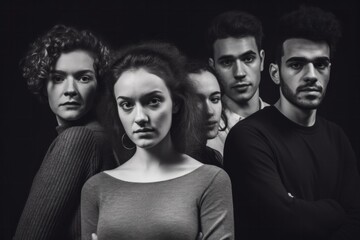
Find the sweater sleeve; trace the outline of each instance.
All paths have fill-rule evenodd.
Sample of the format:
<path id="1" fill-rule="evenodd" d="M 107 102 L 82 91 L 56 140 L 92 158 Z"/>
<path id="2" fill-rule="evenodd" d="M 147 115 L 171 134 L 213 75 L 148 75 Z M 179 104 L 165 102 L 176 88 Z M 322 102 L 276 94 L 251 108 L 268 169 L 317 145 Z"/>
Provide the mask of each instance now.
<path id="1" fill-rule="evenodd" d="M 91 234 L 93 233 L 97 233 L 97 229 L 99 213 L 98 204 L 98 194 L 96 184 L 93 184 L 95 178 L 91 178 L 85 184 L 82 190 L 81 197 L 81 233 L 82 239 L 86 240 L 90 240 L 91 238 Z"/>
<path id="2" fill-rule="evenodd" d="M 75 213 L 79 208 L 81 189 L 86 180 L 94 169 L 99 167 L 95 163 L 99 162 L 99 155 L 96 150 L 96 143 L 91 131 L 83 127 L 74 127 L 66 130 L 58 136 L 50 147 L 34 180 L 25 206 L 16 230 L 15 239 L 35 239 L 39 240 L 46 239 L 56 239 L 60 237 L 69 235 L 70 225 Z M 80 229 L 78 229 L 78 234 L 80 236 Z"/>
<path id="3" fill-rule="evenodd" d="M 332 236 L 331 240 L 341 240 L 360 239 L 360 178 L 357 166 L 357 160 L 354 152 L 348 139 L 341 129 L 339 139 L 339 144 L 342 148 L 341 151 L 343 155 L 343 159 L 344 163 L 342 181 L 340 187 L 341 192 L 339 201 L 341 205 L 345 210 L 346 214 L 346 218 L 344 222 L 335 232 Z"/>
<path id="4" fill-rule="evenodd" d="M 232 200 L 231 184 L 230 179 L 226 172 L 221 169 L 214 177 L 210 182 L 210 183 L 203 195 L 201 201 L 200 217 L 201 219 L 201 230 L 203 235 L 203 239 L 212 239 L 217 240 L 234 239 L 233 205 Z"/>
<path id="5" fill-rule="evenodd" d="M 246 235 L 252 239 L 261 239 L 273 236 L 274 239 L 321 239 L 340 226 L 344 219 L 344 211 L 338 202 L 332 199 L 324 199 L 316 201 L 308 201 L 290 196 L 282 182 L 281 178 L 274 160 L 274 154 L 267 139 L 263 137 L 261 133 L 252 128 L 245 125 L 238 125 L 231 130 L 225 145 L 224 157 L 225 169 L 231 177 L 233 187 L 236 235 L 239 237 Z"/>

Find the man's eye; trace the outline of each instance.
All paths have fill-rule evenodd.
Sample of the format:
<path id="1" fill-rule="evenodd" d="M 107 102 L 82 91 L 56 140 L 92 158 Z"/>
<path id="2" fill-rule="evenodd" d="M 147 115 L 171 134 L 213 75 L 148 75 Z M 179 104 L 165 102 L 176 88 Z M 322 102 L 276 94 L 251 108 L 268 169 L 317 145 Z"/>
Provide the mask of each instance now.
<path id="1" fill-rule="evenodd" d="M 294 63 L 290 63 L 289 66 L 291 68 L 297 70 L 301 69 L 303 66 L 303 64 L 298 62 L 292 62 Z"/>
<path id="2" fill-rule="evenodd" d="M 253 56 L 248 56 L 246 57 L 242 60 L 246 63 L 252 63 L 255 59 L 255 57 Z"/>
<path id="3" fill-rule="evenodd" d="M 230 67 L 233 63 L 233 61 L 231 60 L 222 60 L 221 62 L 220 60 L 220 65 L 224 67 Z"/>
<path id="4" fill-rule="evenodd" d="M 318 62 L 314 62 L 314 67 L 318 69 L 322 70 L 326 69 L 329 65 L 330 63 L 326 61 L 320 61 Z"/>

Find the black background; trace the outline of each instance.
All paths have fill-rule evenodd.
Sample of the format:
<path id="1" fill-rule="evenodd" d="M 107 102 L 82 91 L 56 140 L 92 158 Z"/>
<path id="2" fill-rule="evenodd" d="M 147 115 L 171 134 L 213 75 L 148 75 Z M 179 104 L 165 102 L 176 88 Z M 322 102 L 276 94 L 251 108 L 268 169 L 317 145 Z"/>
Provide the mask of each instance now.
<path id="1" fill-rule="evenodd" d="M 260 87 L 260 95 L 267 103 L 274 103 L 278 97 L 278 90 L 269 77 L 268 67 L 272 54 L 273 33 L 278 17 L 302 4 L 310 4 L 333 12 L 341 21 L 343 28 L 343 37 L 339 44 L 336 58 L 332 60 L 332 69 L 331 78 L 326 98 L 319 110 L 319 114 L 340 125 L 348 136 L 359 159 L 360 143 L 360 112 L 359 108 L 360 100 L 360 45 L 360 8 L 355 0 L 318 1 L 292 0 L 272 1 L 268 0 L 206 1 L 147 1 L 143 0 L 113 1 L 33 1 L 1 1 L 0 6 L 1 30 L 0 41 L 0 79 L 1 149 L 0 153 L 1 163 L 1 219 L 0 239 L 11 239 L 26 199 L 33 178 L 51 141 L 56 135 L 55 129 L 56 123 L 55 118 L 46 105 L 40 104 L 27 90 L 25 82 L 20 73 L 19 61 L 25 54 L 30 43 L 48 30 L 55 24 L 63 24 L 91 30 L 100 36 L 114 48 L 145 39 L 157 39 L 168 40 L 174 43 L 188 55 L 192 57 L 206 57 L 205 43 L 206 29 L 211 19 L 221 12 L 236 9 L 246 11 L 255 15 L 263 22 L 265 37 L 263 46 L 266 52 L 265 69 L 262 74 L 262 81 Z"/>

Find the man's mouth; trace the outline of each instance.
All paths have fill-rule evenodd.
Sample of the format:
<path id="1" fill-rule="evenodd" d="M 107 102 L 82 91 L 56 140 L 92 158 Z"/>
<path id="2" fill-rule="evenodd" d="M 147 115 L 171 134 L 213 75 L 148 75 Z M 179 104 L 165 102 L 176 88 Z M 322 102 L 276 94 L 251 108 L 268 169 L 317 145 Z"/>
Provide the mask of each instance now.
<path id="1" fill-rule="evenodd" d="M 250 86 L 252 84 L 248 83 L 240 83 L 233 85 L 232 88 L 237 89 L 244 89 Z"/>
<path id="2" fill-rule="evenodd" d="M 322 88 L 321 87 L 317 87 L 313 86 L 315 87 L 302 87 L 297 90 L 300 92 L 322 92 Z"/>

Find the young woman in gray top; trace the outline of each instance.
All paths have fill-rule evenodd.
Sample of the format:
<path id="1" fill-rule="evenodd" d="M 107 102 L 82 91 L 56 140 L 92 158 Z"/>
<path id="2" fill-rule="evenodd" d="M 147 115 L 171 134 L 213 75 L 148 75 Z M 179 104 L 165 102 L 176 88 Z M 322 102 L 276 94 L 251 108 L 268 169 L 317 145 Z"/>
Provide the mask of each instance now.
<path id="1" fill-rule="evenodd" d="M 165 43 L 152 42 L 129 47 L 120 52 L 115 58 L 110 70 L 109 83 L 115 118 L 124 147 L 136 149 L 134 155 L 122 165 L 116 169 L 99 173 L 87 181 L 82 190 L 81 210 L 82 216 L 82 239 L 91 239 L 92 233 L 96 233 L 99 239 L 152 239 L 156 240 L 167 239 L 197 239 L 200 235 L 204 239 L 234 239 L 233 226 L 233 211 L 231 185 L 228 175 L 219 167 L 203 164 L 186 154 L 191 152 L 191 148 L 202 142 L 199 138 L 202 129 L 201 125 L 202 113 L 197 108 L 192 89 L 185 75 L 183 57 L 175 46 Z"/>

